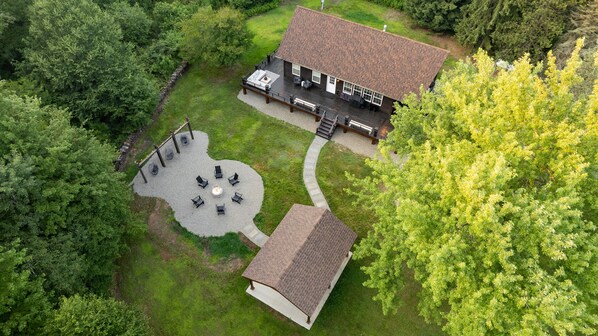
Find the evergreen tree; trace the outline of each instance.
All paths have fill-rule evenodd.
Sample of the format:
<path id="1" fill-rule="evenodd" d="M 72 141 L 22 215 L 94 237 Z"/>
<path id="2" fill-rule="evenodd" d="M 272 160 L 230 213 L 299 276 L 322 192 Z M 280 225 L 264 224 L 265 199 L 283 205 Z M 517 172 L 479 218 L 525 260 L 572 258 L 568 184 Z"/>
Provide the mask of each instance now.
<path id="1" fill-rule="evenodd" d="M 453 31 L 455 26 L 461 15 L 461 8 L 471 0 L 405 0 L 404 7 L 405 11 L 419 24 L 435 31 Z"/>
<path id="2" fill-rule="evenodd" d="M 474 0 L 462 8 L 462 17 L 455 29 L 459 42 L 476 47 L 481 47 L 494 54 L 497 58 L 512 61 L 524 53 L 529 53 L 533 61 L 541 60 L 552 46 L 565 30 L 571 10 L 578 4 L 585 0 L 532 0 L 528 1 L 508 0 L 501 1 L 483 0 Z"/>

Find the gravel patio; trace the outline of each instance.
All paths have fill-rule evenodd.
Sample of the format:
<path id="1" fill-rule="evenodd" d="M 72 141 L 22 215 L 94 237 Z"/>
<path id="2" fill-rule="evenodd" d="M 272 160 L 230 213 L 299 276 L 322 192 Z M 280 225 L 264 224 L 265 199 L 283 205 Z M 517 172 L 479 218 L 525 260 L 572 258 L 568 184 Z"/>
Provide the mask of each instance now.
<path id="1" fill-rule="evenodd" d="M 194 141 L 186 131 L 176 135 L 177 140 L 186 135 L 189 140 L 188 145 L 183 145 L 178 141 L 181 154 L 177 154 L 171 139 L 161 148 L 166 167 L 161 166 L 158 156 L 154 155 L 142 168 L 149 183 L 145 183 L 139 172 L 133 180 L 133 189 L 138 195 L 162 198 L 170 205 L 174 212 L 175 219 L 184 227 L 191 232 L 200 236 L 222 236 L 229 232 L 242 232 L 258 246 L 262 246 L 268 238 L 254 225 L 253 219 L 260 210 L 264 195 L 264 188 L 261 176 L 249 166 L 241 162 L 232 160 L 215 160 L 210 157 L 207 152 L 209 141 L 207 134 L 199 131 L 193 131 Z M 199 175 L 210 182 L 205 189 L 199 186 L 195 178 Z M 196 208 L 191 199 L 199 195 L 206 203 Z M 223 178 L 215 179 L 214 170 L 215 165 L 220 165 L 223 173 Z M 243 199 L 240 204 L 233 202 L 231 198 L 236 192 L 243 194 Z M 229 183 L 228 178 L 236 173 L 239 177 L 239 183 L 234 186 Z M 156 164 L 159 168 L 157 175 L 152 175 L 148 169 L 152 163 Z M 168 161 L 164 153 L 170 146 L 175 156 Z M 217 215 L 216 205 L 225 205 L 225 215 Z M 222 187 L 222 195 L 214 196 L 212 191 L 215 186 Z"/>

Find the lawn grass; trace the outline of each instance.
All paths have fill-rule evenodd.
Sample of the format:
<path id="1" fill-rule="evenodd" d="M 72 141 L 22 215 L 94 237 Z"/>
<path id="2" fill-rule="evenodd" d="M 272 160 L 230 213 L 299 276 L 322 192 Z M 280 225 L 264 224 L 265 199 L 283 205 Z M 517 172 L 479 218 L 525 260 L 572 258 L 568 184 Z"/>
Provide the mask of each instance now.
<path id="1" fill-rule="evenodd" d="M 278 314 L 268 307 L 245 293 L 248 282 L 240 276 L 256 252 L 251 252 L 240 257 L 216 258 L 198 247 L 197 238 L 181 235 L 171 213 L 163 209 L 157 224 L 155 214 L 152 215 L 153 225 L 144 237 L 132 243 L 130 252 L 121 260 L 119 295 L 129 303 L 142 309 L 150 318 L 150 324 L 156 335 L 403 335 L 442 335 L 437 327 L 426 324 L 417 314 L 415 308 L 417 302 L 415 285 L 411 282 L 403 292 L 403 305 L 395 316 L 382 316 L 380 304 L 371 300 L 375 292 L 362 286 L 367 277 L 360 269 L 365 261 L 351 261 L 343 273 L 310 332 Z M 136 197 L 136 205 L 141 209 L 154 208 L 155 199 Z M 142 212 L 149 218 L 147 211 Z"/>
<path id="2" fill-rule="evenodd" d="M 303 335 L 309 332 L 279 315 L 244 292 L 248 283 L 240 275 L 256 253 L 243 247 L 236 236 L 230 235 L 220 238 L 198 238 L 181 229 L 167 210 L 155 210 L 156 201 L 136 196 L 135 209 L 153 222 L 147 235 L 131 244 L 131 251 L 122 258 L 118 289 L 119 297 L 145 311 L 157 335 Z M 194 65 L 177 84 L 159 120 L 150 127 L 138 143 L 137 160 L 151 151 L 151 143 L 159 143 L 188 116 L 194 129 L 206 132 L 210 138 L 209 155 L 215 159 L 236 159 L 253 167 L 263 177 L 265 192 L 261 211 L 255 218 L 256 225 L 269 235 L 294 203 L 312 204 L 302 181 L 302 163 L 313 134 L 262 114 L 237 99 L 241 76 L 246 74 L 267 54 L 276 48 L 298 2 L 290 2 L 272 11 L 250 19 L 248 25 L 255 34 L 254 43 L 237 66 L 230 69 L 211 69 Z M 412 281 L 403 292 L 403 305 L 395 316 L 382 316 L 380 304 L 371 300 L 375 292 L 362 286 L 367 276 L 359 269 L 367 262 L 351 260 L 309 334 L 320 335 L 441 335 L 439 328 L 425 323 L 416 311 L 417 289 Z M 350 185 L 345 176 L 345 170 L 357 176 L 366 176 L 369 172 L 362 158 L 333 143 L 329 143 L 323 148 L 317 168 L 318 181 L 334 213 L 358 233 L 359 239 L 364 237 L 373 219 L 371 210 L 352 205 L 353 199 L 344 192 Z M 361 23 L 379 27 L 393 13 L 384 7 L 360 0 L 346 0 L 328 3 L 326 11 Z M 410 29 L 404 23 L 388 21 L 389 30 L 427 43 L 426 36 Z M 319 0 L 306 0 L 299 3 L 315 10 L 319 5 Z M 128 173 L 132 178 L 136 168 L 131 168 Z"/>

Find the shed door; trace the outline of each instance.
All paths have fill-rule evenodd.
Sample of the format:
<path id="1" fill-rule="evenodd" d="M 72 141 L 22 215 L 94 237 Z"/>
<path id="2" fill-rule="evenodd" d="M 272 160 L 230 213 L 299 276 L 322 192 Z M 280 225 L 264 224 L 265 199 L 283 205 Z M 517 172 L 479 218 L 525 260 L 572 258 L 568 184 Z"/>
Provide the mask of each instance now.
<path id="1" fill-rule="evenodd" d="M 336 78 L 331 76 L 328 76 L 327 84 L 326 87 L 326 91 L 334 94 L 336 90 Z"/>

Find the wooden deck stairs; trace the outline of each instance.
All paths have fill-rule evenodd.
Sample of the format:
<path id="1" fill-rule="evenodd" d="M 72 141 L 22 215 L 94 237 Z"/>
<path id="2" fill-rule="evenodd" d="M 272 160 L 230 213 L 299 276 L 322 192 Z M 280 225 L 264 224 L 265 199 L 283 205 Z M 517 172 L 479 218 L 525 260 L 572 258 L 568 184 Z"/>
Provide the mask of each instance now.
<path id="1" fill-rule="evenodd" d="M 329 140 L 332 136 L 336 127 L 338 119 L 338 116 L 335 116 L 335 117 L 331 119 L 330 117 L 326 115 L 325 111 L 320 121 L 320 123 L 316 131 L 316 135 L 321 137 L 327 140 Z"/>

